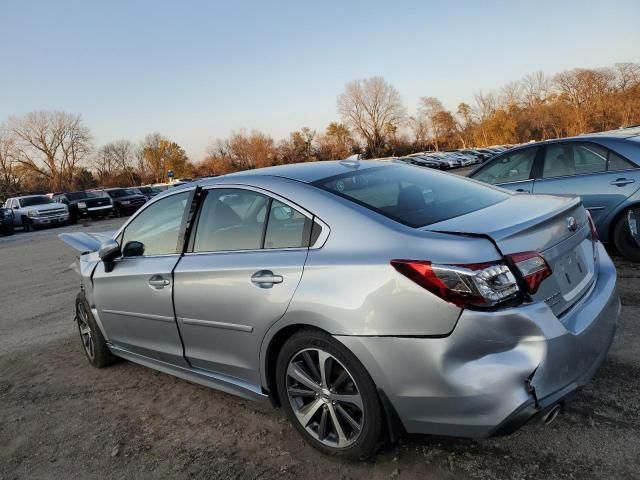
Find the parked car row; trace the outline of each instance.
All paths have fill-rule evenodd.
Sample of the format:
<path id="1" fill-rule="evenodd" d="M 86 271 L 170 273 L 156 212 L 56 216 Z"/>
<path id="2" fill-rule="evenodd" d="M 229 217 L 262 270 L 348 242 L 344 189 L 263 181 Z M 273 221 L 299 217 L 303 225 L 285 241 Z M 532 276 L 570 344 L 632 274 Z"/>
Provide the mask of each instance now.
<path id="1" fill-rule="evenodd" d="M 420 152 L 401 157 L 396 157 L 393 159 L 401 162 L 420 166 L 445 170 L 464 167 L 481 164 L 494 156 L 506 151 L 510 146 L 499 146 L 473 149 L 471 148 L 440 152 Z"/>
<path id="2" fill-rule="evenodd" d="M 25 231 L 30 231 L 41 227 L 74 224 L 83 219 L 103 219 L 111 216 L 118 217 L 124 217 L 132 214 L 148 201 L 169 188 L 184 184 L 191 179 L 185 179 L 169 184 L 158 184 L 135 187 L 95 189 L 91 190 L 70 192 L 58 192 L 47 194 L 25 195 L 8 198 L 0 209 L 0 234 L 7 235 L 13 234 L 16 227 L 20 227 Z"/>

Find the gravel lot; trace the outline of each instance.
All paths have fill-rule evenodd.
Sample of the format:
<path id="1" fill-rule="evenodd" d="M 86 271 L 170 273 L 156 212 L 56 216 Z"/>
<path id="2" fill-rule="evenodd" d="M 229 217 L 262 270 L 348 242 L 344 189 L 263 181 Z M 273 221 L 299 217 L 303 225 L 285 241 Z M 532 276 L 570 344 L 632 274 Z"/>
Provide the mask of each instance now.
<path id="1" fill-rule="evenodd" d="M 249 402 L 123 361 L 98 371 L 86 362 L 73 320 L 73 303 L 80 281 L 69 267 L 76 254 L 56 237 L 65 230 L 115 230 L 120 219 L 29 233 L 20 233 L 0 239 L 0 479 L 27 478 L 308 478 L 398 478 L 473 479 L 518 478 L 640 478 L 640 326 L 640 267 L 617 258 L 623 307 L 618 333 L 609 356 L 590 385 L 576 396 L 563 415 L 550 426 L 529 426 L 508 437 L 485 440 L 473 440 L 410 436 L 399 445 L 386 447 L 369 463 L 348 463 L 322 456 L 303 442 L 279 411 L 260 408 Z"/>

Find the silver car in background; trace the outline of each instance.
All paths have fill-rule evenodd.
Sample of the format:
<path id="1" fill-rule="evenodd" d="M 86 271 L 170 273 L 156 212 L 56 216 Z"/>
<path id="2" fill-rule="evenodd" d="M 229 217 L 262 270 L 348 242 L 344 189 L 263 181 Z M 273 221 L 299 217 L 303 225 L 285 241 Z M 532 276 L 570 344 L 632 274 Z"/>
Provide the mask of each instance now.
<path id="1" fill-rule="evenodd" d="M 465 178 L 400 163 L 364 161 L 310 163 L 267 168 L 194 182 L 156 196 L 114 234 L 62 234 L 61 238 L 81 251 L 82 290 L 76 302 L 76 318 L 85 353 L 91 364 L 101 368 L 119 357 L 240 396 L 281 406 L 296 429 L 312 445 L 325 453 L 354 458 L 370 456 L 385 436 L 393 438 L 404 432 L 475 437 L 505 434 L 534 419 L 553 420 L 568 395 L 589 381 L 605 356 L 613 338 L 620 307 L 614 265 L 595 235 L 593 223 L 578 199 L 512 193 Z"/>
<path id="2" fill-rule="evenodd" d="M 68 207 L 61 203 L 53 201 L 47 195 L 28 195 L 8 198 L 4 204 L 5 208 L 11 209 L 13 213 L 14 226 L 20 226 L 26 231 L 32 231 L 36 228 L 60 225 L 68 225 L 70 219 Z"/>

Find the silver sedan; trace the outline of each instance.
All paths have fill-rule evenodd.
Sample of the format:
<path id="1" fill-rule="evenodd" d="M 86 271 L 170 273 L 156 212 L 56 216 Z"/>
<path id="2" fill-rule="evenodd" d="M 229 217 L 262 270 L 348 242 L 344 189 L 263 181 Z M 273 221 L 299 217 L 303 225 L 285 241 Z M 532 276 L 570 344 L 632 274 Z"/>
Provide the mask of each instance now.
<path id="1" fill-rule="evenodd" d="M 61 234 L 62 239 L 79 250 L 82 288 L 76 302 L 76 320 L 87 359 L 96 367 L 106 366 L 119 357 L 246 398 L 281 406 L 296 429 L 312 445 L 325 453 L 355 458 L 370 456 L 383 438 L 395 438 L 405 432 L 474 437 L 505 434 L 532 420 L 552 421 L 569 395 L 590 379 L 610 348 L 619 312 L 615 269 L 579 199 L 513 193 L 468 179 L 410 165 L 368 161 L 342 161 L 280 166 L 198 181 L 156 196 L 117 232 L 108 234 Z"/>

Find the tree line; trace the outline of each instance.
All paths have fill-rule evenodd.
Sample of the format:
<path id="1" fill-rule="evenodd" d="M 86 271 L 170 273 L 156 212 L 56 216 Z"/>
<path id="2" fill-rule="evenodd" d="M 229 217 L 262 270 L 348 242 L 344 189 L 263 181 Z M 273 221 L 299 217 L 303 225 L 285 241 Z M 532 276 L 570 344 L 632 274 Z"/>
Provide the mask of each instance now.
<path id="1" fill-rule="evenodd" d="M 353 153 L 369 158 L 408 154 L 413 152 L 517 143 L 576 135 L 640 124 L 640 63 L 619 63 L 610 67 L 595 69 L 576 68 L 549 76 L 540 71 L 508 84 L 495 91 L 477 93 L 472 103 L 460 102 L 454 110 L 447 110 L 438 98 L 431 96 L 421 97 L 413 115 L 409 115 L 399 92 L 380 76 L 349 82 L 337 99 L 337 112 L 340 120 L 330 123 L 322 132 L 303 127 L 277 142 L 268 134 L 257 130 L 234 132 L 229 138 L 216 140 L 210 144 L 204 159 L 193 163 L 181 146 L 161 134 L 151 133 L 138 143 L 123 139 L 95 147 L 91 134 L 79 115 L 55 111 L 40 111 L 10 118 L 0 126 L 0 195 L 24 191 L 54 191 L 166 182 L 168 169 L 177 177 L 208 176 L 273 165 L 345 158 Z"/>

